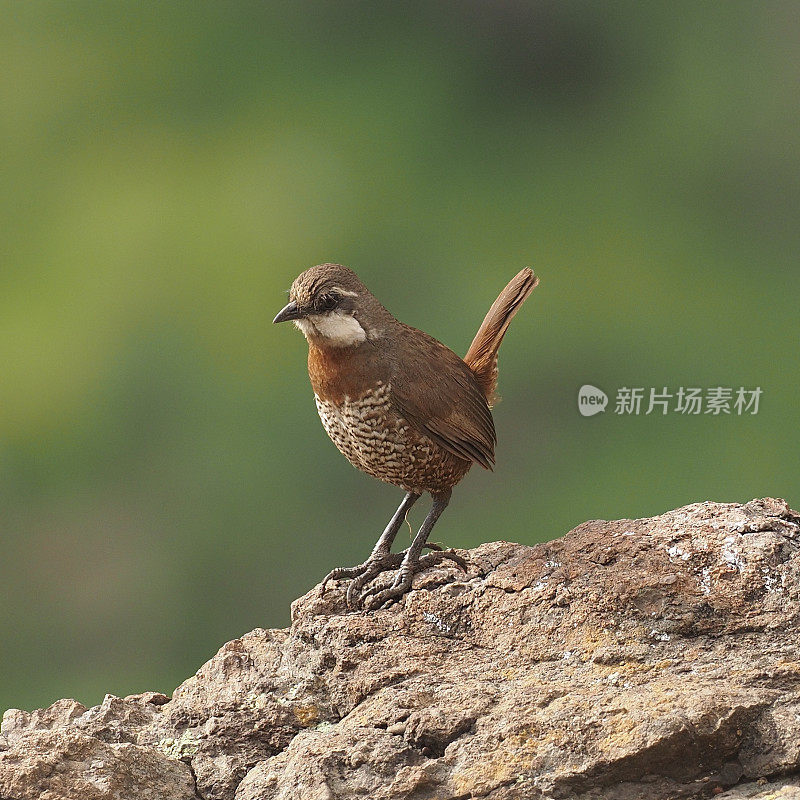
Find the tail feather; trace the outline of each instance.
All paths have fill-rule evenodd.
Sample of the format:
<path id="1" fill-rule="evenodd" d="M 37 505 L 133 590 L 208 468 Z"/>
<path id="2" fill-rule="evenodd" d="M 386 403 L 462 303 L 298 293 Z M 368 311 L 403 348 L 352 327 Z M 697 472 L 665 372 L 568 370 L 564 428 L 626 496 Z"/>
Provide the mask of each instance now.
<path id="1" fill-rule="evenodd" d="M 497 354 L 501 343 L 513 316 L 538 283 L 538 279 L 530 268 L 525 268 L 516 275 L 503 290 L 491 307 L 483 321 L 464 359 L 474 374 L 485 394 L 490 408 L 496 401 L 495 393 L 498 373 L 497 362 Z"/>

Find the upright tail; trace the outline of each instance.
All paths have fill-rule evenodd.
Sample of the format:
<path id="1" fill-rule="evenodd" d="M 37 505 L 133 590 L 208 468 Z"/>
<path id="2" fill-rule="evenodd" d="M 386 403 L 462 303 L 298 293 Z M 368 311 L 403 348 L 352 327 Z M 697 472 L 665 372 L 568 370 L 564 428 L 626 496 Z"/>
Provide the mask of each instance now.
<path id="1" fill-rule="evenodd" d="M 497 355 L 500 345 L 514 315 L 522 304 L 538 284 L 538 279 L 530 268 L 524 268 L 506 286 L 491 307 L 483 321 L 464 359 L 473 372 L 485 394 L 490 407 L 494 404 L 498 373 L 497 362 Z"/>

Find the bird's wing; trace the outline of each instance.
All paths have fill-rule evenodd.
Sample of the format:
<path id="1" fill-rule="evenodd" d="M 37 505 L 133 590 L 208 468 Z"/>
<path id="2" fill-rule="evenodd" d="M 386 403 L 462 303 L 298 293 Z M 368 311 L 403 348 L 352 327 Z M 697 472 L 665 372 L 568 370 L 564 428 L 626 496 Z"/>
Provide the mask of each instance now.
<path id="1" fill-rule="evenodd" d="M 392 379 L 392 403 L 403 417 L 419 431 L 450 452 L 464 459 L 476 462 L 486 469 L 493 469 L 496 438 L 493 421 L 484 395 L 473 374 L 465 362 L 448 348 L 427 334 L 404 325 L 404 346 L 399 348 Z"/>

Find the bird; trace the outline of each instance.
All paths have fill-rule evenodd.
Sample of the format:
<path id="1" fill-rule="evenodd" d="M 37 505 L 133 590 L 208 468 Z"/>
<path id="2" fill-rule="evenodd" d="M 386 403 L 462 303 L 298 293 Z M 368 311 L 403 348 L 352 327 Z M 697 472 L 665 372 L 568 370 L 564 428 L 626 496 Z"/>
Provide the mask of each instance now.
<path id="1" fill-rule="evenodd" d="M 540 281 L 530 268 L 524 268 L 506 285 L 487 313 L 463 359 L 437 339 L 396 319 L 378 300 L 352 270 L 340 264 L 324 263 L 305 270 L 292 282 L 288 302 L 277 314 L 272 323 L 294 322 L 308 342 L 308 371 L 319 415 L 329 438 L 355 468 L 404 490 L 405 496 L 366 560 L 357 566 L 333 568 L 320 585 L 322 594 L 331 581 L 350 580 L 346 595 L 347 608 L 378 609 L 399 601 L 411 588 L 414 575 L 448 558 L 466 570 L 466 562 L 455 553 L 428 542 L 431 531 L 450 501 L 452 490 L 475 463 L 488 470 L 494 467 L 496 436 L 491 409 L 496 400 L 498 350 L 513 317 Z M 392 553 L 392 544 L 411 507 L 425 492 L 430 494 L 433 504 L 409 547 L 401 553 Z"/>

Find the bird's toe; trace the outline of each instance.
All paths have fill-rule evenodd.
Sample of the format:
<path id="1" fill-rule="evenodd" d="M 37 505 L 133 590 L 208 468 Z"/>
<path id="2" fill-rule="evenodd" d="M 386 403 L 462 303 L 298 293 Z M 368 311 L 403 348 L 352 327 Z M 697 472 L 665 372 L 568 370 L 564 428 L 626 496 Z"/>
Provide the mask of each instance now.
<path id="1" fill-rule="evenodd" d="M 350 580 L 346 595 L 346 599 L 348 608 L 354 609 L 361 605 L 361 590 L 368 583 L 383 573 L 397 568 L 402 563 L 403 554 L 387 553 L 373 554 L 367 561 L 353 567 L 340 567 L 333 570 L 324 578 L 320 586 L 320 597 L 324 594 L 330 581 Z"/>
<path id="2" fill-rule="evenodd" d="M 319 594 L 323 596 L 327 588 L 328 583 L 332 581 L 357 577 L 365 565 L 364 564 L 353 567 L 339 567 L 330 571 L 321 582 Z"/>
<path id="3" fill-rule="evenodd" d="M 407 593 L 411 588 L 413 573 L 408 575 L 399 572 L 392 585 L 385 589 L 372 593 L 368 597 L 362 596 L 362 602 L 367 610 L 376 610 L 388 606 L 397 601 Z"/>

